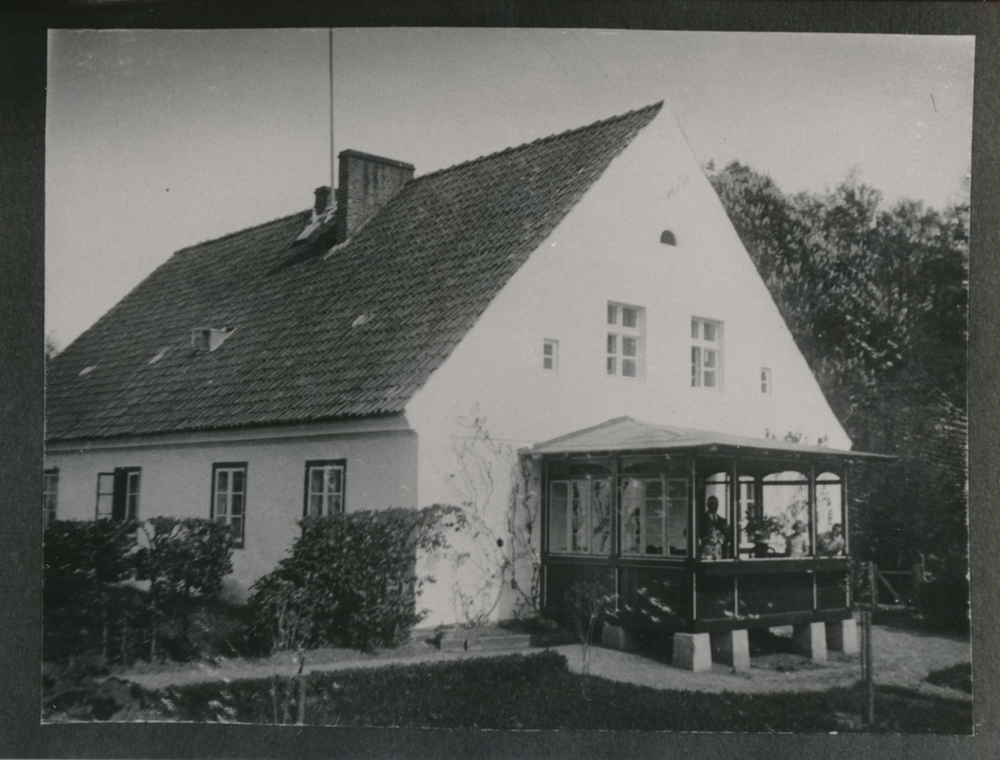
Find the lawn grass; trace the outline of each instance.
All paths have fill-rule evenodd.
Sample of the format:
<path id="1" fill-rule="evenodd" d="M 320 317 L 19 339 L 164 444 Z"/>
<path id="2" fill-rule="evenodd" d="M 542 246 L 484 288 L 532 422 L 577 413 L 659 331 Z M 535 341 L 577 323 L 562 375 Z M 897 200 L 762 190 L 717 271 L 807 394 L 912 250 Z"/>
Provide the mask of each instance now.
<path id="1" fill-rule="evenodd" d="M 860 691 L 855 688 L 839 688 L 817 693 L 785 693 L 766 695 L 664 691 L 571 673 L 563 656 L 547 650 L 539 653 L 436 663 L 310 674 L 305 722 L 312 725 L 375 726 L 517 730 L 541 729 L 779 732 L 825 732 L 846 729 L 843 716 L 860 713 Z M 262 723 L 287 722 L 295 717 L 297 689 L 285 678 L 198 684 L 145 693 L 143 702 L 173 720 Z M 878 690 L 876 732 L 970 734 L 972 723 L 971 705 L 924 697 L 910 691 Z"/>

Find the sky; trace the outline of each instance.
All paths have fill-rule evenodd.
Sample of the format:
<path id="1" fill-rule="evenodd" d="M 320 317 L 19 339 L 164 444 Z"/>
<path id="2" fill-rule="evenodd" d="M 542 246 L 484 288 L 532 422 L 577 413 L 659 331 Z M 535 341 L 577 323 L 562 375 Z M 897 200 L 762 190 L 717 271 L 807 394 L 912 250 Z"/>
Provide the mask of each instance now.
<path id="1" fill-rule="evenodd" d="M 974 43 L 973 37 L 580 30 L 472 29 L 336 29 L 333 33 L 333 150 L 354 149 L 412 163 L 421 174 L 663 100 L 679 120 L 698 159 L 720 167 L 735 159 L 771 176 L 783 192 L 825 192 L 852 173 L 881 192 L 888 205 L 906 197 L 939 209 L 963 197 L 963 180 L 971 170 Z M 182 248 L 311 207 L 315 187 L 330 184 L 330 70 L 328 29 L 195 31 L 50 31 L 46 126 L 46 332 L 62 350 L 173 253 Z"/>

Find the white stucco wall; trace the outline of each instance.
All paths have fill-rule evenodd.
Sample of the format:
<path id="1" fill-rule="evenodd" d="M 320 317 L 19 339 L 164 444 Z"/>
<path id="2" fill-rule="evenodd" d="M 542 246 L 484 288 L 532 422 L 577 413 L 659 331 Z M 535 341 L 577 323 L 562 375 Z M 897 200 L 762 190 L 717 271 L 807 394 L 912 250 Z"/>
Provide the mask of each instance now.
<path id="1" fill-rule="evenodd" d="M 516 449 L 627 414 L 639 420 L 759 437 L 800 431 L 811 444 L 824 437 L 830 447 L 848 449 L 851 443 L 830 409 L 718 199 L 670 114 L 661 113 L 618 158 L 499 294 L 462 343 L 407 406 L 407 416 L 420 438 L 418 490 L 420 503 L 455 500 L 456 439 L 468 433 L 462 420 L 478 415 L 485 418 L 491 435 Z M 605 374 L 608 301 L 643 307 L 645 315 L 643 372 L 637 380 Z M 691 388 L 691 317 L 700 317 L 723 322 L 723 373 L 721 388 Z M 542 369 L 543 340 L 559 340 L 558 373 Z M 760 370 L 771 369 L 772 393 L 761 393 Z M 659 242 L 665 228 L 676 234 L 677 247 Z M 501 513 L 506 492 L 499 487 L 494 512 Z"/>
<path id="2" fill-rule="evenodd" d="M 307 460 L 346 459 L 345 506 L 347 511 L 416 506 L 417 436 L 399 425 L 343 424 L 302 429 L 262 430 L 203 436 L 162 436 L 151 439 L 91 444 L 85 447 L 50 446 L 46 456 L 46 468 L 59 468 L 58 519 L 94 519 L 98 472 L 112 472 L 116 467 L 141 467 L 139 518 L 166 515 L 181 517 L 210 517 L 213 462 L 247 462 L 246 522 L 244 547 L 233 552 L 234 572 L 227 585 L 235 598 L 241 598 L 251 583 L 269 570 L 285 555 L 298 531 L 296 523 L 303 515 L 305 464 Z"/>

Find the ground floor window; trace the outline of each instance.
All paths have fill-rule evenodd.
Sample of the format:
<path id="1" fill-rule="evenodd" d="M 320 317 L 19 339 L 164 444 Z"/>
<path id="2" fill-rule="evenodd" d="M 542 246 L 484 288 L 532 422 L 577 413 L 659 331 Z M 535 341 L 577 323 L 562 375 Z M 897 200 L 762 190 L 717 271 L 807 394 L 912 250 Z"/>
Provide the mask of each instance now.
<path id="1" fill-rule="evenodd" d="M 57 504 L 59 473 L 57 469 L 45 470 L 43 474 L 43 525 L 53 522 L 57 519 Z"/>
<path id="2" fill-rule="evenodd" d="M 325 460 L 306 462 L 304 513 L 305 517 L 319 517 L 344 512 L 344 502 L 346 460 Z"/>
<path id="3" fill-rule="evenodd" d="M 550 483 L 548 542 L 549 551 L 582 554 L 608 554 L 610 550 L 611 522 L 611 479 L 580 478 L 567 480 L 555 480 Z"/>
<path id="4" fill-rule="evenodd" d="M 96 515 L 97 519 L 129 520 L 138 519 L 138 512 L 140 488 L 141 468 L 135 467 L 119 467 L 110 472 L 98 473 Z"/>
<path id="5" fill-rule="evenodd" d="M 247 468 L 246 463 L 218 463 L 213 466 L 213 498 L 211 508 L 211 517 L 222 524 L 229 526 L 232 532 L 235 548 L 244 547 L 245 507 Z"/>

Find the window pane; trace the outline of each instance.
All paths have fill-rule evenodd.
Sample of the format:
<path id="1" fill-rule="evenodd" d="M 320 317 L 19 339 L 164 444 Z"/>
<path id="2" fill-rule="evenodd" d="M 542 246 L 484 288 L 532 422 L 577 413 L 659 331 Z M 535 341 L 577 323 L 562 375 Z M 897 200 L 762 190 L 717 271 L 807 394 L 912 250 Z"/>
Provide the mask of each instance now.
<path id="1" fill-rule="evenodd" d="M 549 550 L 554 551 L 567 551 L 567 509 L 568 505 L 567 488 L 568 484 L 564 482 L 553 482 L 551 488 L 549 531 Z"/>
<path id="2" fill-rule="evenodd" d="M 592 481 L 591 507 L 592 515 L 593 550 L 595 554 L 607 554 L 610 548 L 611 496 L 611 486 L 610 481 Z"/>
<path id="3" fill-rule="evenodd" d="M 322 512 L 323 498 L 321 494 L 314 493 L 309 496 L 308 507 L 308 515 L 312 517 L 317 517 L 322 516 Z"/>
<path id="4" fill-rule="evenodd" d="M 608 316 L 607 319 L 608 324 L 617 324 L 617 306 L 609 304 L 607 308 L 607 312 Z"/>
<path id="5" fill-rule="evenodd" d="M 716 325 L 713 323 L 705 321 L 704 324 L 704 340 L 711 342 L 716 342 Z"/>
<path id="6" fill-rule="evenodd" d="M 617 334 L 607 334 L 607 353 L 612 354 L 617 354 Z"/>
<path id="7" fill-rule="evenodd" d="M 543 368 L 549 370 L 553 369 L 553 363 L 551 357 L 545 357 L 543 360 Z"/>
<path id="8" fill-rule="evenodd" d="M 694 319 L 693 319 L 691 323 L 691 337 L 695 339 L 699 339 L 699 321 Z"/>
<path id="9" fill-rule="evenodd" d="M 553 345 L 550 343 L 545 343 L 543 346 L 543 354 L 546 356 L 552 356 L 553 352 Z"/>
<path id="10" fill-rule="evenodd" d="M 317 494 L 322 494 L 324 485 L 324 474 L 322 468 L 310 468 L 309 475 L 309 491 L 310 495 Z"/>
<path id="11" fill-rule="evenodd" d="M 112 513 L 112 495 L 101 495 L 98 497 L 97 510 L 98 517 L 110 517 Z"/>
<path id="12" fill-rule="evenodd" d="M 613 375 L 616 374 L 616 358 L 610 355 L 607 359 L 607 374 Z"/>
<path id="13" fill-rule="evenodd" d="M 326 489 L 328 495 L 338 495 L 342 493 L 342 477 L 343 473 L 340 467 L 331 467 L 327 469 L 326 480 Z"/>
<path id="14" fill-rule="evenodd" d="M 704 367 L 707 369 L 714 369 L 716 366 L 716 351 L 714 350 L 706 349 L 704 352 Z"/>
<path id="15" fill-rule="evenodd" d="M 704 374 L 704 387 L 715 387 L 715 371 L 705 369 Z"/>
<path id="16" fill-rule="evenodd" d="M 691 383 L 692 387 L 696 387 L 700 385 L 700 348 L 694 345 L 691 350 L 692 372 L 692 376 Z"/>
<path id="17" fill-rule="evenodd" d="M 233 537 L 236 544 L 241 546 L 242 540 L 242 518 L 238 517 L 233 517 L 230 524 Z"/>
<path id="18" fill-rule="evenodd" d="M 588 550 L 587 539 L 587 515 L 589 504 L 589 493 L 581 488 L 580 482 L 576 481 L 571 483 L 572 490 L 571 513 L 571 537 L 572 543 L 571 550 L 584 552 Z"/>
<path id="19" fill-rule="evenodd" d="M 235 493 L 241 493 L 244 491 L 245 479 L 245 473 L 241 470 L 234 470 L 232 474 L 232 491 Z"/>
<path id="20" fill-rule="evenodd" d="M 622 345 L 622 352 L 625 356 L 632 357 L 637 356 L 637 346 L 638 342 L 637 338 L 628 336 L 623 336 Z"/>
<path id="21" fill-rule="evenodd" d="M 622 366 L 622 375 L 628 377 L 637 377 L 637 365 L 635 360 L 631 359 L 623 359 Z"/>
<path id="22" fill-rule="evenodd" d="M 343 512 L 342 501 L 342 496 L 339 494 L 334 494 L 329 497 L 327 506 L 328 514 L 337 514 Z"/>
<path id="23" fill-rule="evenodd" d="M 231 515 L 235 516 L 243 514 L 243 495 L 235 492 L 231 497 L 230 507 Z"/>
<path id="24" fill-rule="evenodd" d="M 220 493 L 216 495 L 215 510 L 216 517 L 224 517 L 228 515 L 228 496 L 224 493 Z"/>
<path id="25" fill-rule="evenodd" d="M 640 553 L 642 535 L 641 530 L 642 508 L 644 501 L 644 482 L 639 479 L 629 479 L 625 483 L 622 493 L 622 525 L 621 548 L 622 553 Z"/>
<path id="26" fill-rule="evenodd" d="M 229 488 L 229 484 L 228 471 L 224 470 L 217 470 L 216 477 L 216 493 L 228 492 Z"/>
<path id="27" fill-rule="evenodd" d="M 637 326 L 637 310 L 633 308 L 623 307 L 622 312 L 622 322 L 623 326 L 633 328 Z"/>

